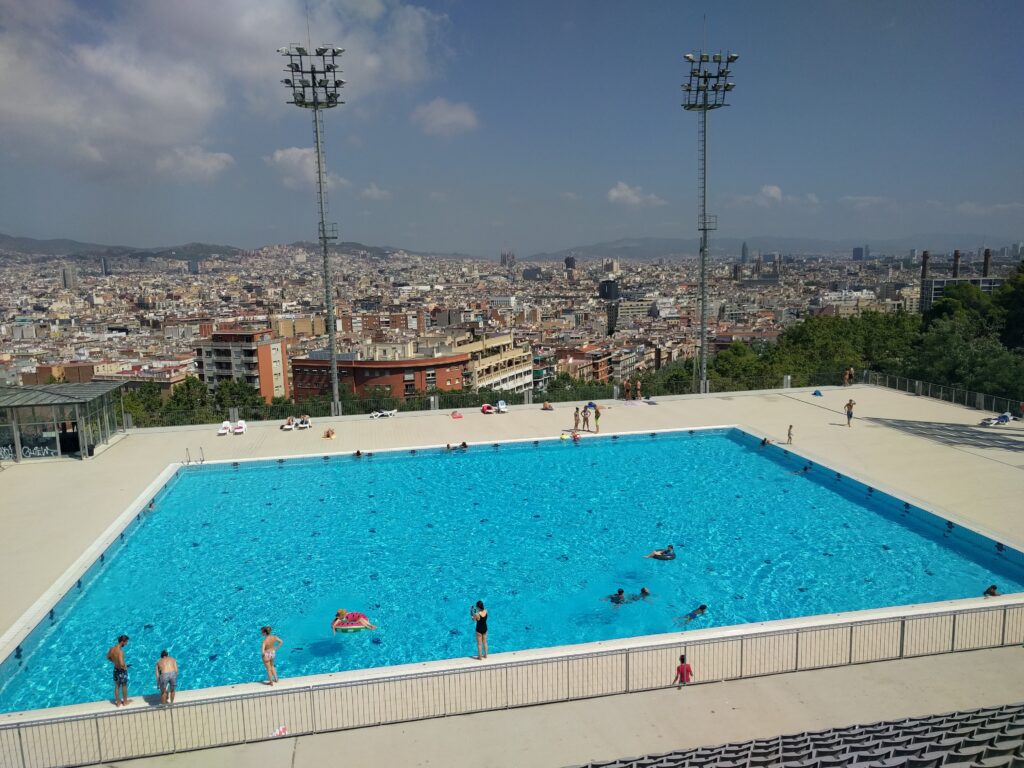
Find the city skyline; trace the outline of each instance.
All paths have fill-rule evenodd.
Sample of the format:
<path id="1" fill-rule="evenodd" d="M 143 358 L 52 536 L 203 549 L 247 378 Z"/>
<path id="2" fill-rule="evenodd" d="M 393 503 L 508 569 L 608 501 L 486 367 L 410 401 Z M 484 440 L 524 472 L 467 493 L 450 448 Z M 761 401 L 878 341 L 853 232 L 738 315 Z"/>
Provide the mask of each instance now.
<path id="1" fill-rule="evenodd" d="M 526 254 L 627 237 L 693 238 L 696 225 L 696 125 L 680 106 L 685 52 L 702 47 L 703 17 L 699 7 L 655 2 L 627 10 L 615 3 L 522 4 L 509 9 L 449 1 L 416 5 L 380 0 L 309 4 L 313 41 L 343 46 L 347 105 L 330 113 L 325 130 L 332 213 L 344 240 L 491 256 L 505 247 Z M 0 0 L 0 162 L 7 182 L 0 193 L 0 232 L 39 238 L 61 237 L 146 247 L 198 240 L 246 246 L 314 239 L 316 230 L 308 120 L 286 105 L 277 46 L 307 39 L 304 5 L 286 0 L 258 6 L 138 3 L 104 7 L 54 1 L 29 7 Z M 719 214 L 720 237 L 777 236 L 872 241 L 937 231 L 984 232 L 990 241 L 1019 239 L 1024 207 L 1021 143 L 1024 55 L 1013 36 L 1024 16 L 1019 4 L 817 4 L 800 2 L 767 9 L 733 3 L 716 5 L 707 16 L 708 49 L 739 52 L 731 108 L 710 116 L 710 212 Z"/>

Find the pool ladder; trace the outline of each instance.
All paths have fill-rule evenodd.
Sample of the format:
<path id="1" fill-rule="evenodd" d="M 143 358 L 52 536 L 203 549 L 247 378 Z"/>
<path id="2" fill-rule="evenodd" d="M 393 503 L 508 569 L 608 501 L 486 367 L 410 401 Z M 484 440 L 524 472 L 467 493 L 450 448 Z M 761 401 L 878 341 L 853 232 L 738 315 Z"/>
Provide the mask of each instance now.
<path id="1" fill-rule="evenodd" d="M 202 448 L 200 445 L 199 452 L 199 457 L 194 462 L 200 465 L 205 464 L 205 456 Z M 188 448 L 186 448 L 185 465 L 190 465 L 193 461 Z"/>

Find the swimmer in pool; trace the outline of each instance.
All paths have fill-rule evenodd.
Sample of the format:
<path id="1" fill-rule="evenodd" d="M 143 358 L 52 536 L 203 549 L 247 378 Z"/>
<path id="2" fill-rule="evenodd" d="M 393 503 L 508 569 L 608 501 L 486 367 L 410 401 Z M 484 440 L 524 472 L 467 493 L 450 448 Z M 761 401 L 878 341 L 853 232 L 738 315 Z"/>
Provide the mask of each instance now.
<path id="1" fill-rule="evenodd" d="M 675 618 L 674 621 L 679 622 L 685 625 L 691 622 L 706 612 L 707 608 L 706 604 L 701 604 L 694 610 L 684 616 Z"/>
<path id="2" fill-rule="evenodd" d="M 616 592 L 601 599 L 608 601 L 617 606 L 625 603 L 627 599 L 623 588 L 619 588 Z"/>
<path id="3" fill-rule="evenodd" d="M 639 593 L 629 596 L 628 601 L 633 602 L 644 600 L 651 596 L 650 591 L 645 587 L 641 587 Z"/>
<path id="4" fill-rule="evenodd" d="M 657 549 L 646 555 L 645 558 L 652 558 L 662 560 L 673 560 L 676 556 L 673 545 L 669 544 L 665 549 Z"/>

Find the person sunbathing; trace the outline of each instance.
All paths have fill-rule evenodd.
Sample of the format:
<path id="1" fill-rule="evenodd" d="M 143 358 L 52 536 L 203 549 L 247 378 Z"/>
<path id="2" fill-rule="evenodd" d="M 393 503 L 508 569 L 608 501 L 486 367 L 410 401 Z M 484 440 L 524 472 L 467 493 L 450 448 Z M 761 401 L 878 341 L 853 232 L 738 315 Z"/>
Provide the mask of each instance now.
<path id="1" fill-rule="evenodd" d="M 329 428 L 324 432 L 323 437 L 325 439 L 335 439 L 335 431 L 333 428 Z"/>

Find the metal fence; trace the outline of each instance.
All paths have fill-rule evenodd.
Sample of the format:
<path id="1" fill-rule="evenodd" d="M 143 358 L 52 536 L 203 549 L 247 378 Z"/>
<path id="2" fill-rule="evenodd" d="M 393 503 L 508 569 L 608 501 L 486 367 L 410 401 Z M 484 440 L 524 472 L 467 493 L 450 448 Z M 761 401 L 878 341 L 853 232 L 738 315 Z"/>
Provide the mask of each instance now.
<path id="1" fill-rule="evenodd" d="M 369 673 L 365 679 L 200 700 L 176 705 L 72 717 L 45 718 L 0 726 L 0 765 L 21 768 L 48 768 L 82 765 L 392 723 L 582 699 L 670 687 L 679 654 L 685 653 L 693 668 L 695 684 L 1019 644 L 1024 642 L 1024 600 L 1004 599 L 994 604 L 959 610 L 934 611 L 924 607 L 896 616 L 865 620 L 843 617 L 786 629 L 700 631 L 698 639 L 688 640 L 685 634 L 651 644 L 598 652 L 553 651 L 534 659 L 447 670 L 385 676 Z"/>
<path id="2" fill-rule="evenodd" d="M 990 411 L 998 414 L 1009 412 L 1016 417 L 1024 417 L 1024 403 L 1017 399 L 990 395 L 963 388 L 937 384 L 894 375 L 865 371 L 863 375 L 863 383 L 894 389 L 920 396 L 933 398 L 985 411 Z"/>

